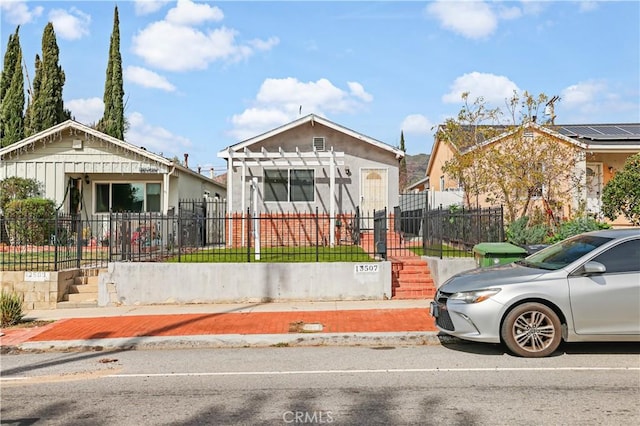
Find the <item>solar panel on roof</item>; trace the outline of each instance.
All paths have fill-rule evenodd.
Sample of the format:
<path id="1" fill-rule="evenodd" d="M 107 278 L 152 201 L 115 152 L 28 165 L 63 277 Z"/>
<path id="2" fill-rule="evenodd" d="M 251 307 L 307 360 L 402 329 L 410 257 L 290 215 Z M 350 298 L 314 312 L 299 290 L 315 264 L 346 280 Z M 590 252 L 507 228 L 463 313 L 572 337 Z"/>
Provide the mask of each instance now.
<path id="1" fill-rule="evenodd" d="M 627 134 L 619 128 L 616 126 L 608 125 L 606 126 L 591 126 L 591 128 L 595 130 L 601 135 L 618 135 Z"/>
<path id="2" fill-rule="evenodd" d="M 633 135 L 640 136 L 640 125 L 638 124 L 635 124 L 631 125 L 623 125 L 617 126 L 621 129 Z"/>

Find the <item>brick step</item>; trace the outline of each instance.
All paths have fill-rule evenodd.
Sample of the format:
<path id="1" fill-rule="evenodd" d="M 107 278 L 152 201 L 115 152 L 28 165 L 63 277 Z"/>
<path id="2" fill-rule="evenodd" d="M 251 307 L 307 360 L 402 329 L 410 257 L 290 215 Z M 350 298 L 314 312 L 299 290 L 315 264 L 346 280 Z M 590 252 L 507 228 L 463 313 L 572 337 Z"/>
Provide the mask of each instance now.
<path id="1" fill-rule="evenodd" d="M 407 291 L 396 291 L 392 298 L 398 300 L 398 299 L 402 300 L 411 299 L 432 299 L 435 295 L 435 291 L 421 290 L 409 290 Z"/>
<path id="2" fill-rule="evenodd" d="M 397 275 L 402 275 L 413 276 L 422 274 L 426 275 L 430 275 L 430 271 L 428 269 L 420 268 L 409 268 L 405 269 L 402 269 L 395 271 Z"/>
<path id="3" fill-rule="evenodd" d="M 78 285 L 74 284 L 70 286 L 69 285 L 69 289 L 68 293 L 70 294 L 87 293 L 98 293 L 98 284 L 86 284 Z"/>
<path id="4" fill-rule="evenodd" d="M 412 283 L 416 283 L 433 282 L 433 279 L 430 274 L 420 273 L 422 274 L 404 274 L 400 273 L 395 281 Z"/>
<path id="5" fill-rule="evenodd" d="M 436 287 L 434 283 L 395 283 L 397 284 L 392 284 L 391 287 L 397 290 L 416 290 L 435 289 Z"/>

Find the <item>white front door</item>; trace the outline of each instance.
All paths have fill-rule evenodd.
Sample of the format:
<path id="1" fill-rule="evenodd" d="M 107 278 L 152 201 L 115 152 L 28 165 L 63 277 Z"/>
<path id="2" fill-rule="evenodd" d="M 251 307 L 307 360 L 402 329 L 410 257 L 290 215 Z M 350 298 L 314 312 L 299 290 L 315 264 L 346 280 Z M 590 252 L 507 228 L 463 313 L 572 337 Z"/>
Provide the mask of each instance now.
<path id="1" fill-rule="evenodd" d="M 597 216 L 600 216 L 601 206 L 601 197 L 603 182 L 603 174 L 602 163 L 587 163 L 586 168 L 586 205 L 587 213 Z"/>
<path id="2" fill-rule="evenodd" d="M 374 211 L 383 209 L 387 206 L 388 186 L 388 174 L 386 169 L 361 169 L 361 200 L 360 204 L 361 214 L 362 218 L 370 218 L 370 220 L 363 220 L 362 228 L 369 229 L 373 229 L 373 219 Z"/>

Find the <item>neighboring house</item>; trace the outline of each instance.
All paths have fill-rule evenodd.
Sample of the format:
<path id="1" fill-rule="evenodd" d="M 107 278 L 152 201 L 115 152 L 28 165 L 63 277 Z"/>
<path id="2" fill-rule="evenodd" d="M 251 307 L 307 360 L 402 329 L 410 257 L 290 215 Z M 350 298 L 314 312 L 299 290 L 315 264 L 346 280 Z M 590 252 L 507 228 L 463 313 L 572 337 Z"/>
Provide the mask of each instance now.
<path id="1" fill-rule="evenodd" d="M 252 212 L 278 214 L 313 214 L 318 210 L 319 214 L 328 216 L 332 222 L 338 215 L 353 212 L 359 207 L 363 215 L 373 216 L 374 211 L 386 208 L 390 213 L 398 203 L 399 187 L 399 161 L 405 154 L 399 149 L 339 125 L 319 116 L 311 114 L 260 135 L 231 146 L 219 152 L 217 156 L 227 160 L 227 195 L 229 213 L 243 213 L 251 206 Z M 331 244 L 334 244 L 333 226 L 331 226 Z"/>
<path id="2" fill-rule="evenodd" d="M 640 123 L 612 124 L 588 124 L 544 126 L 531 122 L 524 125 L 525 130 L 533 132 L 533 136 L 540 135 L 557 139 L 558 143 L 573 145 L 583 154 L 576 167 L 575 174 L 581 181 L 581 188 L 572 194 L 572 204 L 561 213 L 568 218 L 583 205 L 588 214 L 601 219 L 602 188 L 623 166 L 628 157 L 640 151 Z M 451 144 L 437 138 L 435 139 L 426 173 L 428 188 L 432 191 L 448 191 L 461 189 L 459 183 L 443 172 L 443 168 L 446 162 L 454 158 L 456 148 Z M 510 137 L 513 132 L 508 131 L 486 141 L 482 141 L 479 146 L 499 143 Z M 615 226 L 625 226 L 629 225 L 625 218 L 620 217 L 610 222 Z"/>
<path id="3" fill-rule="evenodd" d="M 44 197 L 55 201 L 61 212 L 90 216 L 122 211 L 169 213 L 178 209 L 178 201 L 182 199 L 201 199 L 205 197 L 224 199 L 226 195 L 226 188 L 219 183 L 171 160 L 150 152 L 145 149 L 117 139 L 72 120 L 68 120 L 4 148 L 0 149 L 0 180 L 13 176 L 34 179 L 42 184 Z"/>

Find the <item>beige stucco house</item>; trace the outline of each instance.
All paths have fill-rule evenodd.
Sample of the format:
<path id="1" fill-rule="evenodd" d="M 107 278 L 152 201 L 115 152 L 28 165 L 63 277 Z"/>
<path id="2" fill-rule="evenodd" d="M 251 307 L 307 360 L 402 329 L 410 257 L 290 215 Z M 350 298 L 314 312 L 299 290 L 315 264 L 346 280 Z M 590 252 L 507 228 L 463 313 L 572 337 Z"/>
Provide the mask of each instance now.
<path id="1" fill-rule="evenodd" d="M 531 133 L 531 140 L 535 142 L 537 137 L 551 138 L 559 143 L 575 147 L 580 155 L 573 174 L 581 183 L 572 193 L 572 202 L 559 213 L 568 218 L 581 208 L 585 208 L 588 214 L 604 220 L 601 214 L 602 190 L 604 186 L 624 164 L 628 157 L 640 152 L 640 123 L 614 124 L 590 124 L 543 126 L 532 121 L 524 125 L 524 131 Z M 446 162 L 454 158 L 458 151 L 454 145 L 436 137 L 432 150 L 426 173 L 427 187 L 430 191 L 449 191 L 455 189 L 462 189 L 457 181 L 442 171 Z M 469 144 L 470 148 L 462 151 L 463 155 L 473 149 L 479 149 L 494 144 L 500 144 L 513 135 L 513 131 L 507 131 L 489 140 Z M 610 223 L 615 226 L 625 226 L 630 225 L 625 218 L 620 217 Z M 487 204 L 480 196 L 480 205 Z"/>

